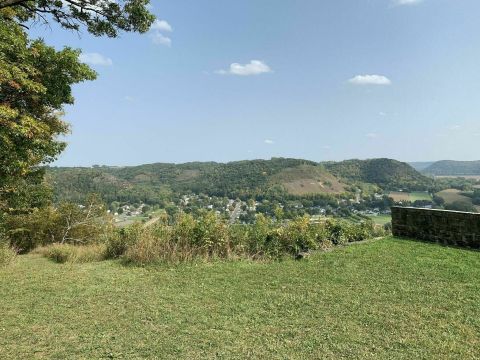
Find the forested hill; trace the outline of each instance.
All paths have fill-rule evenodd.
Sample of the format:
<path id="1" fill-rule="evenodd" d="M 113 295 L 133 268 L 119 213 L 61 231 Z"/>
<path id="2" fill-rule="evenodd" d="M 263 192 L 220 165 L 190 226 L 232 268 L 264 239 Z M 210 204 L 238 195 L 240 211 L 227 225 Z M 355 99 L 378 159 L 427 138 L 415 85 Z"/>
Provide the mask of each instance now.
<path id="1" fill-rule="evenodd" d="M 424 173 L 437 176 L 459 175 L 457 176 L 466 175 L 480 175 L 480 161 L 460 161 L 442 160 L 434 163 L 428 167 L 421 171 Z"/>
<path id="2" fill-rule="evenodd" d="M 385 190 L 396 190 L 400 189 L 417 190 L 426 190 L 433 186 L 433 180 L 421 174 L 411 166 L 405 163 L 390 159 L 380 158 L 381 159 L 358 160 L 348 160 L 340 162 L 330 162 L 325 164 L 326 169 L 336 176 L 350 181 L 370 183 L 375 184 Z"/>
<path id="3" fill-rule="evenodd" d="M 431 180 L 404 163 L 387 159 L 365 160 L 351 160 L 338 163 L 318 163 L 299 159 L 273 158 L 269 160 L 251 160 L 226 163 L 202 162 L 179 164 L 170 164 L 162 163 L 125 167 L 96 166 L 92 168 L 78 168 L 52 167 L 47 169 L 47 181 L 51 183 L 57 200 L 81 201 L 88 193 L 98 193 L 107 201 L 126 201 L 159 203 L 175 195 L 191 193 L 202 193 L 212 196 L 223 196 L 231 198 L 269 198 L 283 196 L 300 196 L 315 194 L 339 195 L 351 191 L 360 183 L 370 183 L 387 190 L 402 188 L 406 190 L 426 190 L 431 184 Z"/>

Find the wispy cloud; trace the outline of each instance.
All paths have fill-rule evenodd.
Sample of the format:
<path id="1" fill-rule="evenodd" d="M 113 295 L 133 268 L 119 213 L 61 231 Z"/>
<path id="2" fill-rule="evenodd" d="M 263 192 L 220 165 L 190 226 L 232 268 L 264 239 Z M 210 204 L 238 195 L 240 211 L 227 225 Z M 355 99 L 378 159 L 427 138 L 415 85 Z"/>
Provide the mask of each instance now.
<path id="1" fill-rule="evenodd" d="M 173 30 L 172 26 L 166 21 L 164 20 L 160 20 L 156 19 L 152 25 L 150 29 L 153 30 L 155 30 L 167 32 L 172 32 Z"/>
<path id="2" fill-rule="evenodd" d="M 245 76 L 258 75 L 272 72 L 271 68 L 264 62 L 259 60 L 251 60 L 250 63 L 245 64 L 233 63 L 230 66 L 228 70 L 218 70 L 214 72 L 222 75 L 230 75 Z"/>
<path id="3" fill-rule="evenodd" d="M 378 133 L 370 132 L 372 133 L 367 133 L 365 136 L 368 138 L 373 139 L 378 138 L 379 134 Z"/>
<path id="4" fill-rule="evenodd" d="M 168 37 L 157 31 L 150 33 L 150 38 L 151 38 L 153 43 L 157 45 L 164 45 L 170 47 L 172 43 L 172 42 L 171 38 Z"/>
<path id="5" fill-rule="evenodd" d="M 111 59 L 101 54 L 97 53 L 82 53 L 79 57 L 80 61 L 87 64 L 94 65 L 107 66 L 111 66 L 113 63 Z"/>
<path id="6" fill-rule="evenodd" d="M 420 3 L 424 0 L 394 0 L 393 4 L 399 6 L 410 5 L 415 5 Z"/>
<path id="7" fill-rule="evenodd" d="M 381 75 L 377 75 L 375 74 L 371 75 L 365 74 L 367 75 L 357 75 L 354 77 L 348 80 L 349 83 L 356 85 L 389 85 L 392 83 L 390 79 L 385 76 Z"/>
<path id="8" fill-rule="evenodd" d="M 149 35 L 153 43 L 157 45 L 162 45 L 170 47 L 172 43 L 171 38 L 162 33 L 169 32 L 173 32 L 173 28 L 167 21 L 163 20 L 159 20 L 155 20 L 150 29 L 150 33 Z"/>
<path id="9" fill-rule="evenodd" d="M 269 139 L 265 139 L 264 142 L 266 144 L 271 145 L 275 143 L 273 140 Z"/>
<path id="10" fill-rule="evenodd" d="M 331 148 L 331 146 L 329 145 L 326 145 L 322 146 L 322 149 L 326 150 L 330 150 Z"/>
<path id="11" fill-rule="evenodd" d="M 456 124 L 451 126 L 450 127 L 449 125 L 448 130 L 452 131 L 456 131 L 461 129 L 461 125 Z"/>
<path id="12" fill-rule="evenodd" d="M 378 113 L 380 114 L 379 115 L 383 117 L 387 116 L 387 113 L 386 113 L 382 111 Z"/>

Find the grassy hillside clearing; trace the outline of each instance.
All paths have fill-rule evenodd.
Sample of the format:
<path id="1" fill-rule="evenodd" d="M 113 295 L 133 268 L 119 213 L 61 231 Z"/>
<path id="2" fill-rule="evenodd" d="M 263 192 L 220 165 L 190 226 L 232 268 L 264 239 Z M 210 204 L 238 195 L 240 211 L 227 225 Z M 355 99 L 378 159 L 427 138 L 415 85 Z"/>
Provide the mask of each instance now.
<path id="1" fill-rule="evenodd" d="M 414 202 L 418 200 L 428 200 L 428 201 L 432 200 L 432 196 L 429 193 L 425 192 L 410 192 L 412 193 L 404 192 L 394 192 L 389 192 L 388 196 L 397 202 L 403 201 L 407 201 Z"/>
<path id="2" fill-rule="evenodd" d="M 236 262 L 217 262 L 141 268 L 123 266 L 117 261 L 60 265 L 35 255 L 20 256 L 15 264 L 0 270 L 0 359 L 138 359 L 143 358 L 190 359 L 218 358 L 233 359 L 256 358 L 322 359 L 357 358 L 400 359 L 474 359 L 480 352 L 480 257 L 478 252 L 404 240 L 388 239 L 349 246 L 325 253 L 317 253 L 307 260 L 266 263 Z"/>
<path id="3" fill-rule="evenodd" d="M 462 195 L 462 191 L 455 189 L 448 189 L 437 193 L 436 195 L 444 199 L 447 204 L 449 204 L 453 203 L 457 201 L 466 202 L 464 203 L 472 204 L 472 200 L 469 196 Z"/>
<path id="4" fill-rule="evenodd" d="M 391 215 L 380 215 L 376 216 L 370 216 L 371 220 L 374 221 L 375 224 L 380 225 L 384 225 L 391 222 L 392 220 Z"/>
<path id="5" fill-rule="evenodd" d="M 336 177 L 329 173 L 322 166 L 302 165 L 295 168 L 290 168 L 283 170 L 278 174 L 272 177 L 272 183 L 278 183 L 284 186 L 288 193 L 295 195 L 301 195 L 322 193 L 337 194 L 341 193 L 345 191 L 345 187 Z"/>

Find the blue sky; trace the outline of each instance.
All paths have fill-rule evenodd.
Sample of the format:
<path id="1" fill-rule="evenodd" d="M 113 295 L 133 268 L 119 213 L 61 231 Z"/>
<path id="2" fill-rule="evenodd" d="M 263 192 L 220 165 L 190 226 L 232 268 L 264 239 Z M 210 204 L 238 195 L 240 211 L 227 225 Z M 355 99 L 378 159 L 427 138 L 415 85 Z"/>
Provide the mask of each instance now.
<path id="1" fill-rule="evenodd" d="M 160 20 L 148 34 L 122 34 L 119 39 L 95 38 L 84 31 L 80 34 L 37 26 L 31 32 L 59 48 L 65 45 L 83 49 L 84 58 L 99 74 L 98 80 L 74 86 L 76 105 L 66 108 L 66 118 L 72 125 L 72 134 L 67 137 L 69 146 L 56 165 L 130 165 L 156 162 L 227 161 L 278 156 L 304 158 L 317 161 L 356 158 L 388 157 L 406 161 L 450 159 L 474 160 L 479 158 L 480 128 L 480 23 L 478 19 L 480 4 L 479 0 L 287 0 L 246 0 L 242 1 L 208 0 L 154 0 L 152 10 Z"/>

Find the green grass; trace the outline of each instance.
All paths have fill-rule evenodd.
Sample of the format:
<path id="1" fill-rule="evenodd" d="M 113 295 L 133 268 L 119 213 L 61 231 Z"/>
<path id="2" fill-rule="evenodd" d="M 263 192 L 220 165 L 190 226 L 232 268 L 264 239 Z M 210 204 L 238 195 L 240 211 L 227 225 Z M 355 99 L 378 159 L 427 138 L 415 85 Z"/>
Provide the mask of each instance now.
<path id="1" fill-rule="evenodd" d="M 242 359 L 246 358 L 305 359 L 311 358 L 340 359 L 372 358 L 383 359 L 474 359 L 480 351 L 480 252 L 470 251 L 405 240 L 388 239 L 357 244 L 314 255 L 306 261 L 289 261 L 268 263 L 236 262 L 216 262 L 142 268 L 123 266 L 116 261 L 81 264 L 58 264 L 36 255 L 20 256 L 14 264 L 0 271 L 0 359 L 99 359 L 103 358 L 126 359 L 162 358 L 173 359 L 200 359 L 209 358 Z"/>
<path id="2" fill-rule="evenodd" d="M 375 224 L 380 225 L 384 225 L 391 222 L 392 220 L 391 215 L 380 215 L 376 216 L 370 216 L 370 217 L 374 222 Z"/>
<path id="3" fill-rule="evenodd" d="M 423 200 L 430 201 L 432 200 L 432 196 L 428 193 L 424 192 L 412 192 L 409 194 L 410 200 L 411 202 Z"/>

